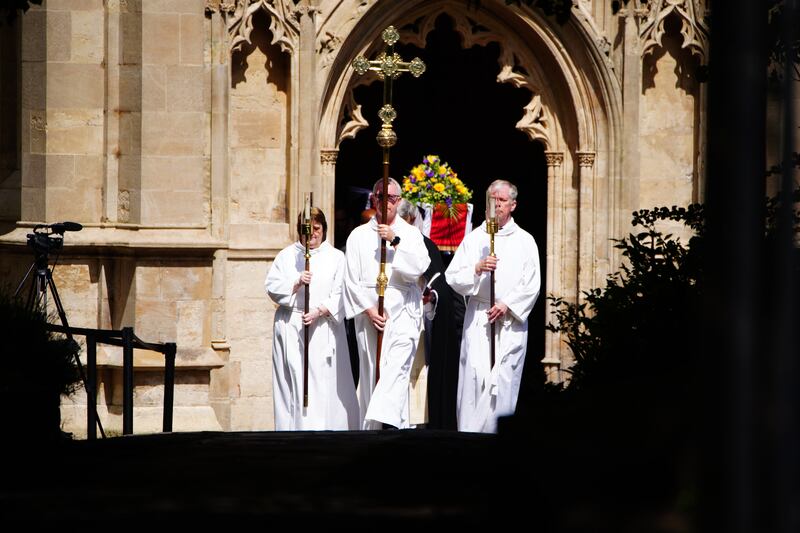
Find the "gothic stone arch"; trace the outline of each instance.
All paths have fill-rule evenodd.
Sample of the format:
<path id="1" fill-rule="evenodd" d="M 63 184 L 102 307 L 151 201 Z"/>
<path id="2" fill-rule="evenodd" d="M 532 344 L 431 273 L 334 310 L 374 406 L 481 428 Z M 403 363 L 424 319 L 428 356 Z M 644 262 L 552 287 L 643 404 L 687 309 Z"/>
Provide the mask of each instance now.
<path id="1" fill-rule="evenodd" d="M 299 134 L 299 144 L 313 144 L 318 155 L 311 172 L 317 172 L 323 209 L 332 213 L 336 158 L 340 141 L 366 127 L 373 118 L 362 116 L 352 89 L 368 80 L 354 76 L 350 61 L 358 55 L 373 56 L 377 48 L 379 33 L 390 24 L 400 29 L 402 41 L 423 46 L 436 18 L 445 12 L 452 20 L 466 47 L 496 42 L 501 50 L 496 81 L 530 89 L 532 99 L 519 111 L 522 117 L 515 127 L 545 146 L 548 169 L 548 232 L 546 249 L 547 273 L 541 297 L 551 294 L 575 300 L 582 290 L 598 285 L 617 261 L 610 241 L 620 227 L 620 155 L 621 91 L 608 54 L 608 42 L 599 36 L 589 17 L 576 6 L 572 19 L 563 27 L 526 7 L 486 1 L 477 8 L 456 0 L 412 0 L 401 2 L 378 2 L 374 0 L 322 0 L 316 8 L 286 0 L 251 0 L 229 5 L 228 29 L 231 48 L 249 36 L 248 21 L 255 9 L 266 9 L 272 20 L 270 28 L 276 42 L 292 56 L 292 96 L 308 89 L 293 72 L 302 67 L 302 26 L 297 21 L 310 14 L 315 17 L 315 91 L 319 112 L 317 133 L 312 141 Z M 544 356 L 548 368 L 555 371 L 570 363 L 568 352 L 559 338 L 549 335 Z M 289 187 L 299 188 L 302 173 L 292 172 Z"/>
<path id="2" fill-rule="evenodd" d="M 363 116 L 352 92 L 355 87 L 371 80 L 354 76 L 349 64 L 356 55 L 374 56 L 379 45 L 377 37 L 385 26 L 392 24 L 400 30 L 401 41 L 423 47 L 437 17 L 443 13 L 451 18 L 465 48 L 495 42 L 501 48 L 496 81 L 528 89 L 532 94 L 516 127 L 545 146 L 548 169 L 548 233 L 546 249 L 547 277 L 541 296 L 552 294 L 572 299 L 593 283 L 597 272 L 604 276 L 613 260 L 609 237 L 617 224 L 614 210 L 616 161 L 610 156 L 618 126 L 619 92 L 612 75 L 608 73 L 609 63 L 600 48 L 601 40 L 593 37 L 593 30 L 578 16 L 565 27 L 559 27 L 528 9 L 485 2 L 477 10 L 452 0 L 395 3 L 353 2 L 340 8 L 349 16 L 328 15 L 320 32 L 320 77 L 325 80 L 322 96 L 319 138 L 327 164 L 323 170 L 324 180 L 334 180 L 335 155 L 342 140 L 355 135 L 376 118 Z M 568 351 L 559 338 L 549 335 L 544 362 L 556 380 L 558 370 L 570 362 Z"/>

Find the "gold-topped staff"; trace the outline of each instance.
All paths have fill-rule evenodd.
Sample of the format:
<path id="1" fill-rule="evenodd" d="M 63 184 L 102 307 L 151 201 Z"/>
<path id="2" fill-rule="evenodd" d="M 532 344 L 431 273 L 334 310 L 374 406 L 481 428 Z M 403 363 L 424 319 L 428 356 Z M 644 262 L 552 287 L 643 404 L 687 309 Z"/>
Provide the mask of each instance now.
<path id="1" fill-rule="evenodd" d="M 303 216 L 302 233 L 304 237 L 305 251 L 305 271 L 310 271 L 310 255 L 309 243 L 311 236 L 311 214 L 310 212 L 313 201 L 313 193 L 308 193 L 305 200 Z M 309 357 L 309 325 L 304 323 L 304 348 L 303 371 L 303 406 L 308 408 L 308 379 Z M 310 285 L 306 285 L 304 289 L 304 314 L 309 313 L 310 295 Z"/>
<path id="2" fill-rule="evenodd" d="M 495 210 L 495 200 L 491 190 L 487 194 L 487 206 L 488 216 L 486 225 L 490 240 L 490 245 L 489 256 L 496 257 L 494 249 L 494 238 L 498 229 L 498 225 Z M 495 324 L 493 321 L 490 325 L 491 334 L 490 363 L 490 369 L 493 369 L 495 362 Z M 490 271 L 490 310 L 495 304 L 495 270 Z"/>
<path id="3" fill-rule="evenodd" d="M 410 62 L 403 62 L 401 57 L 394 50 L 394 45 L 399 39 L 399 33 L 393 26 L 389 26 L 382 32 L 381 36 L 386 46 L 376 60 L 368 60 L 363 56 L 357 56 L 351 64 L 358 74 L 362 75 L 370 71 L 376 71 L 380 80 L 384 81 L 383 105 L 377 114 L 383 123 L 376 140 L 383 150 L 383 179 L 381 205 L 381 220 L 386 224 L 387 216 L 388 181 L 389 175 L 389 152 L 391 147 L 397 143 L 397 137 L 392 127 L 392 121 L 396 118 L 397 114 L 391 104 L 392 100 L 392 81 L 405 72 L 409 72 L 415 77 L 419 77 L 425 70 L 425 64 L 421 59 L 415 58 Z M 381 241 L 380 271 L 376 281 L 378 296 L 378 312 L 381 317 L 384 313 L 384 299 L 385 289 L 388 284 L 388 278 L 385 273 L 386 257 L 386 245 Z M 378 330 L 377 335 L 376 364 L 376 384 L 380 377 L 380 358 L 382 346 L 383 332 Z"/>

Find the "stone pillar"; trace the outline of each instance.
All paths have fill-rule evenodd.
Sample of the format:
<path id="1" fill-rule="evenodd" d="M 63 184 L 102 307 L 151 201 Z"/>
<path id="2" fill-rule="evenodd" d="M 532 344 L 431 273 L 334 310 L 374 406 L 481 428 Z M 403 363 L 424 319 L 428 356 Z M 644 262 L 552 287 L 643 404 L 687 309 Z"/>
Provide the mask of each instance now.
<path id="1" fill-rule="evenodd" d="M 103 215 L 105 99 L 105 56 L 103 28 L 104 12 L 102 3 L 88 3 L 83 10 L 66 10 L 47 2 L 44 7 L 33 5 L 21 18 L 22 29 L 21 56 L 21 199 L 20 217 L 23 221 L 50 222 L 61 220 L 79 220 L 83 222 L 98 222 Z"/>
<path id="2" fill-rule="evenodd" d="M 229 241 L 229 192 L 230 188 L 228 166 L 228 120 L 230 77 L 229 44 L 224 15 L 216 9 L 211 11 L 211 214 L 211 235 L 225 243 Z M 215 251 L 212 267 L 211 322 L 211 347 L 225 366 L 210 370 L 210 382 L 209 399 L 222 428 L 226 430 L 231 430 L 231 403 L 230 390 L 231 384 L 230 351 L 231 347 L 227 334 L 226 296 L 228 252 L 225 248 Z"/>
<path id="3" fill-rule="evenodd" d="M 296 61 L 293 66 L 297 65 L 298 76 L 294 94 L 298 97 L 293 99 L 297 106 L 297 128 L 298 166 L 299 170 L 298 187 L 291 196 L 289 228 L 294 228 L 293 222 L 307 192 L 314 191 L 314 204 L 322 207 L 327 214 L 329 201 L 321 184 L 318 141 L 319 120 L 316 76 L 317 68 L 316 45 L 316 25 L 315 16 L 318 9 L 312 5 L 298 6 L 296 14 L 299 20 L 299 42 Z"/>
<path id="4" fill-rule="evenodd" d="M 621 10 L 621 14 L 624 18 L 624 42 L 622 83 L 623 99 L 623 128 L 622 165 L 623 183 L 620 210 L 617 215 L 622 223 L 616 226 L 625 229 L 628 225 L 625 220 L 632 210 L 639 208 L 640 155 L 639 147 L 640 109 L 642 69 L 641 58 L 641 45 L 638 30 L 637 18 L 640 14 L 638 10 L 632 9 Z"/>
<path id="5" fill-rule="evenodd" d="M 580 170 L 578 220 L 579 228 L 578 237 L 579 241 L 578 268 L 578 298 L 582 297 L 580 292 L 593 288 L 596 283 L 594 272 L 594 243 L 596 236 L 594 224 L 594 172 L 595 152 L 576 152 Z"/>
<path id="6" fill-rule="evenodd" d="M 326 214 L 329 228 L 328 235 L 329 240 L 333 243 L 333 237 L 335 234 L 335 214 L 334 210 L 335 206 L 335 168 L 338 155 L 338 149 L 324 149 L 320 151 L 320 165 L 321 163 L 320 177 L 322 192 L 322 196 L 325 200 L 325 203 L 317 202 L 317 205 L 321 207 Z"/>
<path id="7" fill-rule="evenodd" d="M 118 13 L 109 12 L 110 25 L 115 18 L 118 26 L 117 43 L 110 44 L 109 49 L 117 48 L 118 65 L 108 73 L 109 92 L 116 88 L 116 107 L 111 107 L 112 99 L 107 108 L 107 115 L 118 115 L 108 124 L 116 127 L 117 133 L 109 132 L 109 142 L 116 136 L 117 146 L 112 148 L 109 157 L 118 159 L 116 164 L 112 163 L 111 169 L 117 172 L 107 180 L 108 186 L 107 195 L 115 195 L 117 200 L 107 200 L 108 207 L 116 202 L 116 211 L 109 220 L 126 224 L 140 224 L 142 220 L 142 168 L 144 111 L 151 111 L 149 103 L 144 100 L 144 81 L 145 43 L 143 39 L 143 28 L 144 16 L 141 3 L 120 2 L 115 2 Z M 151 42 L 159 42 L 160 36 L 151 38 Z M 148 60 L 152 61 L 157 54 L 151 54 Z M 112 74 L 117 76 L 116 80 L 112 79 Z"/>
<path id="8" fill-rule="evenodd" d="M 547 151 L 545 155 L 548 171 L 548 186 L 547 217 L 548 237 L 546 245 L 547 278 L 541 292 L 542 297 L 549 293 L 561 296 L 561 280 L 563 228 L 563 168 L 564 156 L 563 152 Z M 561 372 L 561 349 L 563 345 L 560 334 L 546 331 L 545 336 L 545 356 L 542 361 L 547 382 L 557 383 L 562 381 Z M 546 320 L 550 320 L 552 309 L 551 301 L 546 299 L 545 306 Z"/>
<path id="9" fill-rule="evenodd" d="M 120 7 L 119 3 L 109 2 L 106 6 L 106 101 L 105 156 L 105 168 L 102 222 L 117 223 L 119 211 L 119 175 L 121 150 L 120 139 L 120 81 L 121 43 L 121 30 Z"/>

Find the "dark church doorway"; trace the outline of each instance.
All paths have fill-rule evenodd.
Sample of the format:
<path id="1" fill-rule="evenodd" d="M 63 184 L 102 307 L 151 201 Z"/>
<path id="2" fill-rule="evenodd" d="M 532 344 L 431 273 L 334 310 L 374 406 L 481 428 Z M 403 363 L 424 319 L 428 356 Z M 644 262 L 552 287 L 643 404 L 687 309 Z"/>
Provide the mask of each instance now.
<path id="1" fill-rule="evenodd" d="M 453 168 L 462 180 L 473 192 L 473 227 L 479 226 L 484 219 L 485 189 L 496 178 L 508 179 L 519 188 L 518 206 L 514 214 L 515 221 L 534 236 L 538 245 L 543 287 L 535 308 L 529 319 L 529 336 L 527 361 L 520 400 L 539 382 L 545 343 L 545 290 L 547 199 L 547 170 L 543 146 L 515 128 L 532 96 L 528 90 L 497 82 L 500 48 L 497 42 L 462 50 L 460 36 L 454 29 L 452 19 L 443 13 L 436 20 L 435 29 L 428 34 L 425 49 L 399 42 L 395 49 L 407 61 L 418 56 L 425 62 L 428 70 L 418 79 L 404 73 L 394 84 L 393 104 L 398 115 L 393 124 L 399 140 L 391 150 L 391 176 L 400 181 L 427 154 L 437 154 Z M 369 190 L 382 173 L 382 153 L 375 139 L 381 123 L 377 116 L 383 97 L 381 81 L 355 88 L 355 98 L 370 126 L 358 132 L 357 137 L 341 142 L 336 168 L 336 190 L 337 226 L 342 225 L 344 230 L 335 232 L 335 246 L 342 248 L 348 235 L 346 226 L 357 225 L 366 200 L 358 191 Z M 346 211 L 349 220 L 339 220 Z"/>

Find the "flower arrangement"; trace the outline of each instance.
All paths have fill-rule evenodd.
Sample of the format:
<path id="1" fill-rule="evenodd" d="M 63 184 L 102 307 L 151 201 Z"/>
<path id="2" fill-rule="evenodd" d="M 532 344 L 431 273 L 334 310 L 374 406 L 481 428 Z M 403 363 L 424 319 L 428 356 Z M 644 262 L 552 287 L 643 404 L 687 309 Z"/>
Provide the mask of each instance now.
<path id="1" fill-rule="evenodd" d="M 420 164 L 412 168 L 409 174 L 403 179 L 401 196 L 415 205 L 422 203 L 434 205 L 445 204 L 451 217 L 455 216 L 456 212 L 455 205 L 467 203 L 471 198 L 473 194 L 458 177 L 456 172 L 447 163 L 442 161 L 438 155 L 426 155 Z"/>

